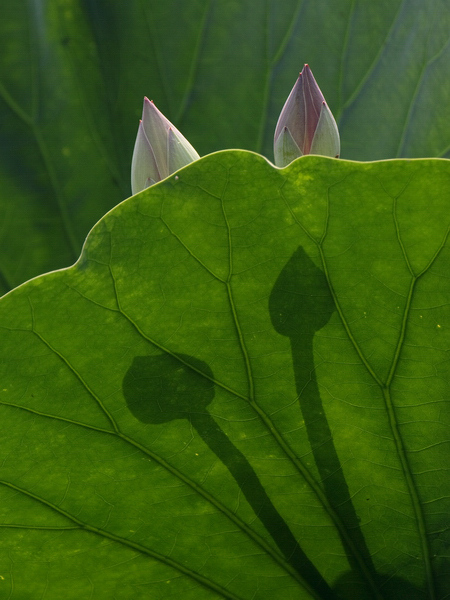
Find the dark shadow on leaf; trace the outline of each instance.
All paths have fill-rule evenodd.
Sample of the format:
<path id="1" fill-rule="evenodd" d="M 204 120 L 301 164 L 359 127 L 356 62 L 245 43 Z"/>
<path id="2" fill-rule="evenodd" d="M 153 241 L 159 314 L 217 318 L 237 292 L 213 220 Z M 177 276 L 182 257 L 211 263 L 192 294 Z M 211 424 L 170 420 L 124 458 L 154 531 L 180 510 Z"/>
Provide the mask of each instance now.
<path id="1" fill-rule="evenodd" d="M 203 440 L 228 469 L 250 505 L 288 561 L 317 592 L 324 599 L 336 599 L 335 594 L 300 547 L 288 526 L 269 498 L 256 473 L 244 455 L 230 440 L 206 409 L 214 397 L 213 373 L 205 362 L 184 354 L 177 355 L 141 356 L 135 357 L 123 380 L 123 391 L 128 406 L 133 415 L 142 422 L 158 425 L 177 419 L 187 419 L 196 430 Z"/>
<path id="2" fill-rule="evenodd" d="M 321 479 L 321 483 L 328 500 L 342 521 L 354 545 L 358 549 L 373 583 L 371 590 L 352 553 L 343 540 L 352 570 L 342 575 L 333 587 L 339 598 L 347 600 L 371 600 L 375 597 L 391 600 L 425 600 L 425 592 L 401 578 L 383 575 L 376 572 L 369 549 L 366 544 L 334 443 L 332 433 L 323 406 L 315 374 L 313 347 L 313 336 L 328 323 L 335 309 L 334 302 L 325 275 L 306 254 L 303 248 L 299 247 L 286 264 L 276 281 L 269 299 L 269 307 L 272 323 L 276 331 L 290 339 L 296 388 L 307 434 Z"/>
<path id="3" fill-rule="evenodd" d="M 426 600 L 427 596 L 424 590 L 418 588 L 406 580 L 400 577 L 381 575 L 378 578 L 381 596 L 387 600 Z M 354 572 L 348 572 L 341 575 L 333 587 L 339 599 L 344 600 L 372 600 L 372 595 L 365 590 L 360 581 L 356 580 Z"/>
<path id="4" fill-rule="evenodd" d="M 358 549 L 374 580 L 376 575 L 370 554 L 367 548 L 353 504 L 324 410 L 316 378 L 313 351 L 313 340 L 316 333 L 328 323 L 335 309 L 334 302 L 325 275 L 306 254 L 303 248 L 299 247 L 287 262 L 276 281 L 269 299 L 269 309 L 272 323 L 276 331 L 290 340 L 296 388 L 307 434 L 321 479 L 321 483 L 328 500 L 344 524 L 354 544 Z M 347 547 L 350 564 L 359 570 L 351 553 Z"/>

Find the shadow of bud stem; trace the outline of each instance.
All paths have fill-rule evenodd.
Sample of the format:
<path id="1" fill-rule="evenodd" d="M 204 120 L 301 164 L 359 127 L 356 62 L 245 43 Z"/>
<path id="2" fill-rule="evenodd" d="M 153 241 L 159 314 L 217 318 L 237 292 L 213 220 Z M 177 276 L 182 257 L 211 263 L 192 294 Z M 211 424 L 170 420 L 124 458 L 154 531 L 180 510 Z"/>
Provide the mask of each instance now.
<path id="1" fill-rule="evenodd" d="M 235 446 L 206 409 L 214 397 L 213 373 L 206 363 L 187 355 L 136 356 L 123 381 L 123 390 L 129 409 L 136 418 L 145 423 L 160 424 L 179 419 L 188 419 L 205 443 L 227 468 L 255 513 L 267 530 L 286 559 L 317 594 L 317 596 L 326 600 L 335 600 L 336 596 L 322 576 L 300 547 L 289 527 L 271 501 L 252 466 L 242 452 Z"/>

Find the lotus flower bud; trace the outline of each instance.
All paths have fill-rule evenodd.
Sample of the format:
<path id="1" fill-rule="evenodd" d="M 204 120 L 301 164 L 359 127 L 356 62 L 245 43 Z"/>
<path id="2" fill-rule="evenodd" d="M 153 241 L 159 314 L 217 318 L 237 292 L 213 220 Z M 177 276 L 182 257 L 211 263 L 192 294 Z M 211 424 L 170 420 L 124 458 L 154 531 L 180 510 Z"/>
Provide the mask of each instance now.
<path id="1" fill-rule="evenodd" d="M 145 96 L 142 117 L 139 127 L 132 158 L 131 177 L 131 186 L 133 195 L 163 179 L 179 169 L 196 160 L 200 157 L 193 147 L 171 122 L 159 111 L 152 101 Z"/>
<path id="2" fill-rule="evenodd" d="M 297 158 L 307 154 L 315 154 L 339 158 L 340 149 L 340 141 L 338 129 L 335 120 L 313 75 L 307 63 L 299 76 L 282 110 L 276 126 L 274 141 L 275 166 L 284 167 Z"/>

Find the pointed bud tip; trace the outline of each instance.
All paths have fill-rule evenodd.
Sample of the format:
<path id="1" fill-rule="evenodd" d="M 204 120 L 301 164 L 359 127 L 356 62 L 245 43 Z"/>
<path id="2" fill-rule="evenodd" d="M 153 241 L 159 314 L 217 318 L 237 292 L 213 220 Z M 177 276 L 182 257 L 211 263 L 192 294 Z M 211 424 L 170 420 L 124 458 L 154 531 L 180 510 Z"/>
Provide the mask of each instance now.
<path id="1" fill-rule="evenodd" d="M 197 152 L 172 123 L 168 120 L 148 97 L 144 97 L 144 104 L 142 116 L 139 125 L 132 161 L 131 175 L 132 179 L 132 193 L 134 194 L 163 179 L 175 171 L 200 158 Z"/>
<path id="2" fill-rule="evenodd" d="M 335 120 L 313 75 L 308 63 L 305 63 L 303 68 L 282 109 L 275 129 L 274 144 L 275 166 L 285 166 L 297 157 L 306 154 L 316 154 L 333 157 L 338 156 L 340 152 L 339 132 Z"/>

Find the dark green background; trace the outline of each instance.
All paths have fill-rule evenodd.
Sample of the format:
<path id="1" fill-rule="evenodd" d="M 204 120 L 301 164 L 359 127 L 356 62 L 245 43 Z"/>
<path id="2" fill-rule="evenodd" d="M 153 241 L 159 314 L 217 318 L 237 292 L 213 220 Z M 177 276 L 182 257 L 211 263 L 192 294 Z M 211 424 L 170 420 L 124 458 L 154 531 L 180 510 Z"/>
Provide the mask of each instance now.
<path id="1" fill-rule="evenodd" d="M 276 0 L 126 0 L 5 0 L 0 6 L 0 289 L 6 291 L 34 275 L 74 263 L 89 229 L 108 210 L 130 194 L 130 162 L 144 95 L 148 95 L 179 128 L 202 155 L 225 148 L 241 148 L 259 152 L 272 159 L 272 137 L 278 115 L 302 65 L 308 61 L 338 122 L 341 133 L 343 158 L 365 161 L 398 157 L 448 157 L 450 152 L 450 6 L 447 0 L 316 0 L 312 1 Z"/>

